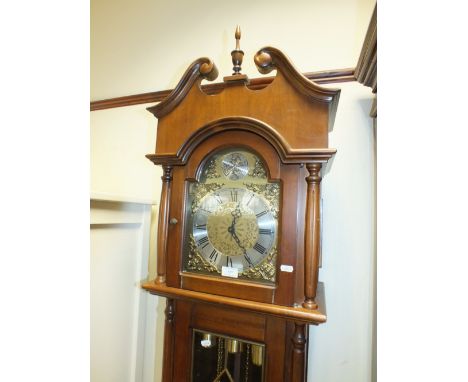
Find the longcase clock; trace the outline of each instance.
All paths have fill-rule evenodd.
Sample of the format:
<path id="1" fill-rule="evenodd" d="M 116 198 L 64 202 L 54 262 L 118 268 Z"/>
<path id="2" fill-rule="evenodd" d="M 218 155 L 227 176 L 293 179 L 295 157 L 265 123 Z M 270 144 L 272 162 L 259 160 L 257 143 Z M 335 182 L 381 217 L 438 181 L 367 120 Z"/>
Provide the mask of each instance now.
<path id="1" fill-rule="evenodd" d="M 237 47 L 232 53 L 234 74 L 225 77 L 216 94 L 206 94 L 201 87 L 202 79 L 215 80 L 218 70 L 209 58 L 200 58 L 190 65 L 177 86 L 165 100 L 149 109 L 158 119 L 156 151 L 146 157 L 164 169 L 157 239 L 157 279 L 143 284 L 143 288 L 156 295 L 167 297 L 164 343 L 163 381 L 244 381 L 306 381 L 308 324 L 318 325 L 326 321 L 323 286 L 318 283 L 320 248 L 320 184 L 322 169 L 337 150 L 328 148 L 328 133 L 332 128 L 340 91 L 318 86 L 300 74 L 281 51 L 271 47 L 262 48 L 255 54 L 254 61 L 259 71 L 264 74 L 277 70 L 273 80 L 265 86 L 251 86 L 246 75 L 241 74 L 242 52 L 239 47 L 240 29 L 236 33 Z"/>

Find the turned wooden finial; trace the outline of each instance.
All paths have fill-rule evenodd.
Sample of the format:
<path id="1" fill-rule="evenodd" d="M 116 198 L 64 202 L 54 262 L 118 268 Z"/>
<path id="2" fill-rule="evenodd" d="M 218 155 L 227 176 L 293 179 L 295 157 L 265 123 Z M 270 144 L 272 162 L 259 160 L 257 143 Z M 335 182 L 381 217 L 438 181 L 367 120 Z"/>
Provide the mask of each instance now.
<path id="1" fill-rule="evenodd" d="M 240 50 L 240 42 L 241 34 L 241 30 L 239 25 L 237 25 L 235 33 L 236 45 L 236 50 Z"/>
<path id="2" fill-rule="evenodd" d="M 240 26 L 238 25 L 235 30 L 236 48 L 231 53 L 232 60 L 234 73 L 232 74 L 235 75 L 241 75 L 240 70 L 241 72 L 241 67 L 243 59 L 244 53 L 240 48 L 240 44 L 241 32 Z"/>

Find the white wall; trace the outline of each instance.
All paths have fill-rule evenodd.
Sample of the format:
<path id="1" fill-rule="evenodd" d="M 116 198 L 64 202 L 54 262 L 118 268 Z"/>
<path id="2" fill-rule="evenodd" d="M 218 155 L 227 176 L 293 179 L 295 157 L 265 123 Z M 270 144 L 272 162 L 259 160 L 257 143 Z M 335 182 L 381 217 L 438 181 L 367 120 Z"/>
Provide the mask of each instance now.
<path id="1" fill-rule="evenodd" d="M 311 328 L 310 333 L 309 377 L 311 381 L 338 382 L 371 381 L 373 297 L 374 229 L 374 141 L 372 121 L 368 114 L 372 103 L 370 90 L 357 83 L 340 84 L 342 92 L 334 129 L 330 137 L 330 146 L 338 150 L 331 167 L 323 180 L 323 219 L 322 264 L 319 278 L 325 285 L 328 320 L 326 324 Z"/>
<path id="2" fill-rule="evenodd" d="M 161 374 L 161 363 L 154 360 L 156 356 L 160 361 L 163 336 L 164 299 L 143 292 L 139 286 L 142 279 L 155 277 L 156 246 L 155 237 L 160 186 L 161 169 L 145 158 L 145 154 L 154 152 L 156 133 L 154 117 L 145 109 L 145 105 L 96 111 L 91 113 L 91 177 L 91 236 L 91 382 L 115 381 L 130 382 L 151 382 Z M 118 367 L 108 367 L 114 363 Z"/>
<path id="3" fill-rule="evenodd" d="M 132 200 L 149 201 L 156 200 L 160 190 L 160 183 L 161 169 L 145 158 L 145 154 L 153 153 L 155 149 L 156 133 L 156 122 L 154 116 L 145 110 L 146 104 L 128 107 L 102 110 L 92 112 L 90 119 L 91 128 L 90 133 L 91 142 L 90 146 L 91 152 L 91 192 L 100 195 L 112 195 L 113 198 L 120 197 L 124 200 Z"/>
<path id="4" fill-rule="evenodd" d="M 352 67 L 356 65 L 374 5 L 376 0 L 336 0 L 332 1 L 316 0 L 240 0 L 233 2 L 214 0 L 132 0 L 91 0 L 91 99 L 96 100 L 173 88 L 188 65 L 198 57 L 206 56 L 212 58 L 220 70 L 220 77 L 229 74 L 232 70 L 230 51 L 235 47 L 234 32 L 237 23 L 242 27 L 241 47 L 245 53 L 243 71 L 249 75 L 259 77 L 253 62 L 253 54 L 264 45 L 272 45 L 283 50 L 302 72 Z"/>
<path id="5" fill-rule="evenodd" d="M 246 53 L 244 71 L 253 77 L 259 77 L 252 62 L 253 54 L 264 45 L 273 45 L 285 51 L 301 71 L 309 71 L 342 68 L 355 66 L 375 1 L 353 0 L 328 2 L 322 1 L 239 1 L 234 4 L 215 1 L 172 1 L 155 2 L 147 0 L 127 1 L 93 0 L 91 4 L 92 49 L 91 56 L 91 99 L 95 100 L 171 88 L 176 84 L 189 63 L 201 55 L 212 58 L 220 70 L 220 78 L 231 72 L 230 53 L 234 45 L 233 35 L 236 24 L 240 24 L 243 32 L 241 47 Z M 374 246 L 374 196 L 373 191 L 374 141 L 371 120 L 368 116 L 371 103 L 371 91 L 357 83 L 332 85 L 343 89 L 334 129 L 330 137 L 330 146 L 339 149 L 330 170 L 323 180 L 324 206 L 323 255 L 320 279 L 325 282 L 328 323 L 311 329 L 311 344 L 309 350 L 309 380 L 323 382 L 371 382 L 372 277 Z M 91 112 L 92 165 L 91 170 L 92 193 L 132 196 L 136 198 L 158 200 L 160 189 L 160 170 L 143 156 L 154 150 L 156 121 L 145 109 L 146 104 L 123 108 Z M 160 302 L 157 314 L 158 325 L 155 335 L 157 365 L 161 362 L 163 307 Z M 154 274 L 154 249 L 150 258 L 150 271 Z"/>
<path id="6" fill-rule="evenodd" d="M 90 321 L 91 369 L 90 374 L 92 382 L 127 382 L 131 381 L 150 382 L 154 380 L 154 369 L 155 352 L 153 340 L 155 336 L 156 309 L 157 299 L 141 290 L 140 283 L 147 275 L 150 234 L 151 205 L 143 203 L 106 201 L 91 199 L 91 231 L 90 282 L 91 312 Z"/>

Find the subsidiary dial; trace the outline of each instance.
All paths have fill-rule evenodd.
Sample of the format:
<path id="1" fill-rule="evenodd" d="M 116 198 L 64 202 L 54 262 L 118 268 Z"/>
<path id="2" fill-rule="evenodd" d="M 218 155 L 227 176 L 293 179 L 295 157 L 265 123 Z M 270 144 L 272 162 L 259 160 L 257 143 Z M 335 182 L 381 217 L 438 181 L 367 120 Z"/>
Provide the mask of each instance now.
<path id="1" fill-rule="evenodd" d="M 238 152 L 233 152 L 225 155 L 222 159 L 222 171 L 224 176 L 230 180 L 238 180 L 244 178 L 248 173 L 249 167 L 247 159 L 242 153 Z"/>

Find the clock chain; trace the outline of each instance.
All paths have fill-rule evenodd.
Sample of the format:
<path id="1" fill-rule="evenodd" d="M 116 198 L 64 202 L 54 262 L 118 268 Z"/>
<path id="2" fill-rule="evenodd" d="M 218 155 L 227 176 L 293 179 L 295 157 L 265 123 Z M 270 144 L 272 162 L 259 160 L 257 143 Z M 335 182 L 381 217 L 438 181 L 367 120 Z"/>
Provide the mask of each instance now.
<path id="1" fill-rule="evenodd" d="M 250 345 L 251 344 L 247 343 L 246 349 L 246 353 L 245 370 L 245 382 L 248 382 L 249 378 L 249 367 L 250 349 Z"/>

